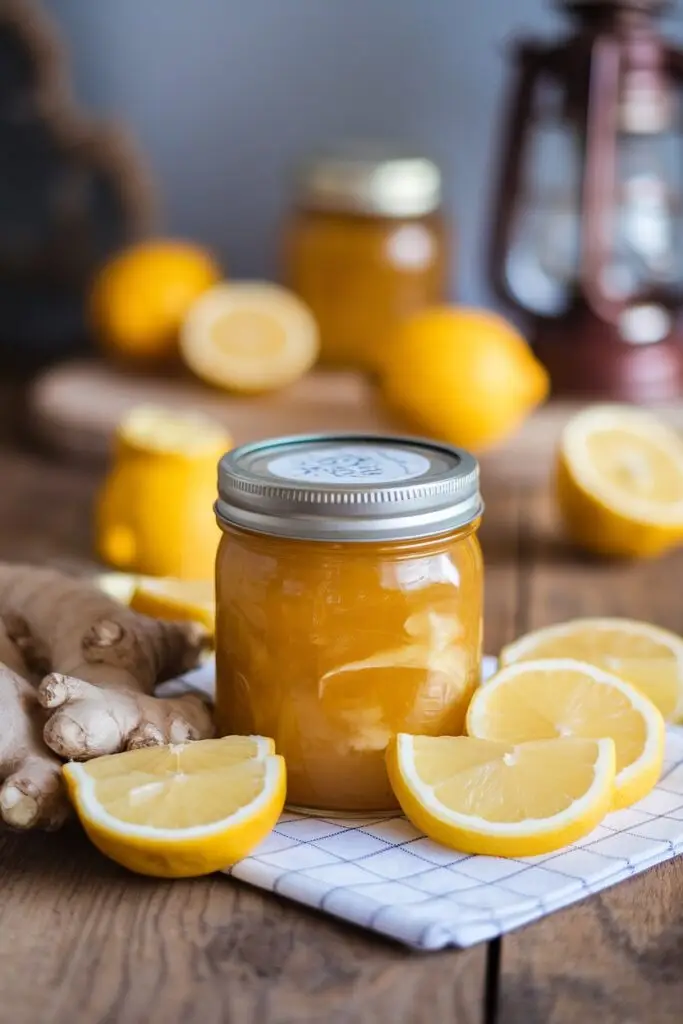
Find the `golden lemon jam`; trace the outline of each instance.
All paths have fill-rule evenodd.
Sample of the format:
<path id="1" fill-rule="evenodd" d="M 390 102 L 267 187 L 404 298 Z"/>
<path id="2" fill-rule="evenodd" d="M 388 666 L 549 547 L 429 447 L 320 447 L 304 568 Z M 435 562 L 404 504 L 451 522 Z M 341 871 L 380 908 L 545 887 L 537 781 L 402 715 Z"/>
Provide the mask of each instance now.
<path id="1" fill-rule="evenodd" d="M 453 448 L 410 439 L 321 437 L 292 439 L 249 446 L 229 453 L 220 463 L 217 515 L 223 534 L 217 557 L 216 590 L 217 715 L 221 733 L 271 735 L 288 765 L 288 805 L 316 812 L 358 813 L 391 811 L 397 807 L 386 773 L 384 755 L 389 738 L 401 731 L 433 735 L 461 733 L 470 696 L 480 676 L 483 574 L 481 553 L 476 533 L 481 514 L 477 464 L 471 456 Z"/>

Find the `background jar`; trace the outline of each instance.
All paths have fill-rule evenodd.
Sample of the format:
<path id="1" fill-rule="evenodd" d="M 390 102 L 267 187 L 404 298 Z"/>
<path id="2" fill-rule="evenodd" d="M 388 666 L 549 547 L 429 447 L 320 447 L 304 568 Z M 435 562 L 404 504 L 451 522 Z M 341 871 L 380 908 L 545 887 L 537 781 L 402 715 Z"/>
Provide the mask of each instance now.
<path id="1" fill-rule="evenodd" d="M 221 460 L 217 512 L 223 534 L 217 558 L 217 716 L 221 733 L 257 733 L 271 736 L 288 763 L 288 805 L 316 812 L 356 813 L 393 811 L 397 806 L 387 779 L 384 757 L 387 744 L 399 730 L 434 735 L 461 733 L 467 704 L 481 673 L 483 567 L 476 532 L 481 514 L 477 464 L 470 455 L 445 446 L 403 439 L 320 437 L 268 442 L 236 449 Z"/>
<path id="2" fill-rule="evenodd" d="M 397 325 L 408 315 L 445 299 L 450 271 L 448 230 L 441 207 L 441 176 L 437 165 L 423 157 L 370 148 L 351 147 L 310 159 L 298 177 L 294 211 L 286 228 L 284 251 L 284 275 L 286 282 L 311 307 L 320 327 L 322 361 L 329 364 L 357 367 L 376 373 L 390 356 L 392 341 Z"/>

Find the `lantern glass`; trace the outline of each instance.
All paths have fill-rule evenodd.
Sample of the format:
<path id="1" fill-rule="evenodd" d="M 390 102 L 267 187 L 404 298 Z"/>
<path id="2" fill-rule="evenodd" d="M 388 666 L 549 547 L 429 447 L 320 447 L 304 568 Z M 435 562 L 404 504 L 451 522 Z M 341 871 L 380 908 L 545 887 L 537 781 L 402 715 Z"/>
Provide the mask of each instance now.
<path id="1" fill-rule="evenodd" d="M 538 315 L 558 315 L 568 306 L 577 275 L 579 254 L 582 147 L 580 136 L 572 124 L 563 117 L 562 102 L 563 94 L 560 84 L 547 77 L 537 90 L 534 112 L 525 149 L 519 193 L 513 212 L 505 268 L 507 284 L 512 295 L 521 306 Z"/>
<path id="2" fill-rule="evenodd" d="M 615 198 L 616 210 L 606 212 L 612 219 L 606 226 L 611 243 L 601 283 L 603 291 L 611 298 L 625 300 L 657 290 L 679 289 L 683 283 L 683 205 L 681 193 L 681 172 L 683 168 L 683 140 L 678 132 L 667 131 L 660 133 L 622 133 L 618 138 Z"/>

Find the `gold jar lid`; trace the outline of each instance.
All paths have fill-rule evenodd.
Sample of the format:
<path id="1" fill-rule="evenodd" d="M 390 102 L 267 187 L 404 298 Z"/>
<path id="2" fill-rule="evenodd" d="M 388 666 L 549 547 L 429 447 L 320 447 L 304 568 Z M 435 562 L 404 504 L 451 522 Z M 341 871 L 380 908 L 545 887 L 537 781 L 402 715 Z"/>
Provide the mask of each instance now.
<path id="1" fill-rule="evenodd" d="M 387 217 L 412 217 L 423 216 L 436 210 L 441 202 L 441 173 L 436 164 L 424 156 L 373 144 L 348 144 L 318 153 L 306 162 L 298 176 L 298 200 L 304 207 L 335 212 L 344 212 Z"/>

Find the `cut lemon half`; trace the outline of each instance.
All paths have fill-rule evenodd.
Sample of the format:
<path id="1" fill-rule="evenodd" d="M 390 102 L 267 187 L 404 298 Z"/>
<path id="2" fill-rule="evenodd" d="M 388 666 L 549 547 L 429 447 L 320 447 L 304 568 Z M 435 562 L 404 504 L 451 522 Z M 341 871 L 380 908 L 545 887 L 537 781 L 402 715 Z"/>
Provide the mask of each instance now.
<path id="1" fill-rule="evenodd" d="M 204 625 L 213 636 L 215 625 L 215 594 L 213 581 L 187 581 L 170 578 L 139 577 L 135 585 L 129 602 L 132 609 L 153 618 L 181 621 L 196 621 Z"/>
<path id="2" fill-rule="evenodd" d="M 133 408 L 124 416 L 118 428 L 118 439 L 129 447 L 147 453 L 167 454 L 195 458 L 204 456 L 219 457 L 232 446 L 232 439 L 221 424 L 208 417 L 190 410 L 177 410 L 151 405 L 142 405 Z"/>
<path id="3" fill-rule="evenodd" d="M 203 875 L 225 868 L 248 854 L 273 829 L 284 806 L 286 783 L 284 759 L 274 754 L 273 740 L 261 737 L 231 736 L 219 739 L 141 749 L 98 758 L 86 763 L 68 763 L 63 770 L 70 796 L 89 838 L 105 855 L 134 872 L 157 877 L 179 878 Z"/>
<path id="4" fill-rule="evenodd" d="M 299 298 L 283 287 L 265 282 L 221 283 L 203 294 L 190 309 L 182 330 L 180 346 L 184 360 L 193 372 L 210 384 L 236 392 L 255 393 L 273 390 L 292 383 L 309 370 L 317 359 L 319 348 L 318 328 L 313 314 Z"/>
<path id="5" fill-rule="evenodd" d="M 656 706 L 634 686 L 593 665 L 567 658 L 557 658 L 517 663 L 506 666 L 475 692 L 467 713 L 466 731 L 472 737 L 511 744 L 543 739 L 569 737 L 613 740 L 616 753 L 616 774 L 614 790 L 614 807 L 625 807 L 644 797 L 655 785 L 660 775 L 664 752 L 665 732 L 664 719 Z"/>
<path id="6" fill-rule="evenodd" d="M 648 623 L 618 618 L 586 618 L 573 620 L 543 628 L 523 636 L 503 649 L 500 658 L 502 665 L 546 658 L 570 658 L 590 663 L 615 674 L 636 686 L 650 698 L 667 720 L 678 721 L 683 717 L 683 639 L 671 632 Z"/>
<path id="7" fill-rule="evenodd" d="M 430 737 L 399 734 L 387 749 L 387 767 L 392 786 L 404 812 L 414 825 L 439 842 L 464 852 L 497 856 L 531 856 L 556 850 L 590 833 L 610 809 L 615 775 L 615 750 L 612 740 L 572 739 L 541 740 L 522 744 L 510 744 L 465 737 Z"/>
<path id="8" fill-rule="evenodd" d="M 569 534 L 575 543 L 597 554 L 620 556 L 653 556 L 678 545 L 683 539 L 683 440 L 653 415 L 643 410 L 630 407 L 605 405 L 590 407 L 573 417 L 563 431 L 557 465 L 557 490 L 559 505 Z"/>

